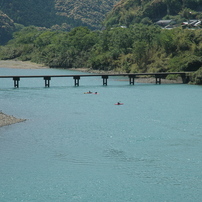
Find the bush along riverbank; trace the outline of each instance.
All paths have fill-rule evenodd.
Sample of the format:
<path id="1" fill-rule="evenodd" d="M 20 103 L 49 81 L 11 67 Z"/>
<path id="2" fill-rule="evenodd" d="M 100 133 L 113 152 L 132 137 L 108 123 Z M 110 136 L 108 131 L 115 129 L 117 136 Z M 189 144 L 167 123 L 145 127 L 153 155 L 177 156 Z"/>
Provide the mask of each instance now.
<path id="1" fill-rule="evenodd" d="M 24 28 L 19 31 L 14 33 L 13 39 L 9 41 L 7 45 L 0 47 L 0 59 L 6 60 L 15 59 L 26 61 L 31 61 L 40 64 L 44 64 L 49 67 L 54 68 L 69 68 L 81 69 L 86 68 L 93 71 L 106 71 L 131 73 L 146 72 L 161 72 L 196 71 L 192 79 L 192 83 L 201 84 L 202 82 L 200 78 L 202 74 L 202 58 L 201 54 L 202 48 L 202 39 L 200 30 L 190 30 L 178 28 L 170 30 L 166 30 L 154 25 L 147 25 L 137 24 L 127 28 L 116 28 L 99 31 L 92 31 L 84 27 L 78 27 L 68 32 L 44 30 L 39 30 L 33 26 Z M 170 77 L 167 79 L 176 79 Z"/>

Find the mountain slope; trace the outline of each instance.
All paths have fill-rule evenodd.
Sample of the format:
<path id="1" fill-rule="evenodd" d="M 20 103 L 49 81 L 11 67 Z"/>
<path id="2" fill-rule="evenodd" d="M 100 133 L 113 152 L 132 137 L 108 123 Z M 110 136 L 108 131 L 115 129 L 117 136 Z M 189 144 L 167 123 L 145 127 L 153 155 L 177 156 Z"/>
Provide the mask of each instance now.
<path id="1" fill-rule="evenodd" d="M 57 14 L 61 16 L 65 16 L 68 18 L 76 20 L 82 24 L 88 25 L 89 26 L 94 29 L 100 27 L 100 23 L 104 20 L 106 13 L 110 11 L 113 7 L 119 0 L 73 0 L 75 1 L 70 0 L 64 1 L 66 0 L 56 0 L 55 9 L 57 10 Z"/>
<path id="2" fill-rule="evenodd" d="M 82 26 L 87 26 L 95 29 L 101 26 L 99 25 L 105 17 L 106 13 L 111 10 L 114 4 L 118 2 L 118 0 L 42 0 L 44 1 L 38 0 L 31 0 L 27 1 L 21 0 L 0 0 L 0 10 L 1 10 L 17 23 L 22 24 L 26 26 L 32 25 L 46 27 L 51 27 L 52 25 L 66 23 L 71 27 Z"/>
<path id="3" fill-rule="evenodd" d="M 44 26 L 48 27 L 57 22 L 58 20 L 56 14 L 55 16 L 54 0 L 43 0 L 45 1 L 37 0 L 31 0 L 27 1 L 21 0 L 15 0 L 11 1 L 5 0 L 0 0 L 0 10 L 1 10 L 5 13 L 17 23 L 22 24 L 26 26 L 32 25 L 39 26 Z"/>

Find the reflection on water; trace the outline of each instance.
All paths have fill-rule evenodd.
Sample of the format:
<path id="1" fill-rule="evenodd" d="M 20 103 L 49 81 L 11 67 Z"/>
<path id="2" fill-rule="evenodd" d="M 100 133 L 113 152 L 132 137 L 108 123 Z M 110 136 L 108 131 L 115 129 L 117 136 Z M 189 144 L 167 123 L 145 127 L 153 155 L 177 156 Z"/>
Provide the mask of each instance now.
<path id="1" fill-rule="evenodd" d="M 135 159 L 131 157 L 127 157 L 126 153 L 124 151 L 113 149 L 109 149 L 111 150 L 104 151 L 104 157 L 108 158 L 110 161 L 125 162 L 131 162 L 135 160 Z"/>

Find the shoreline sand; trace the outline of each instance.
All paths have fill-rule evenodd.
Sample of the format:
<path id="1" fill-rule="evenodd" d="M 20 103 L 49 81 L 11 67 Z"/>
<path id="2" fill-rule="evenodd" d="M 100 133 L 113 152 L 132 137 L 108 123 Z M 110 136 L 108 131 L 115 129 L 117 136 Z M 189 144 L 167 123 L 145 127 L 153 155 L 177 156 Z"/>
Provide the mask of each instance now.
<path id="1" fill-rule="evenodd" d="M 23 69 L 35 69 L 50 68 L 47 66 L 43 66 L 45 65 L 35 63 L 28 61 L 11 60 L 0 60 L 0 68 L 8 68 Z"/>
<path id="2" fill-rule="evenodd" d="M 39 69 L 50 68 L 47 66 L 43 66 L 45 65 L 35 63 L 28 61 L 9 60 L 0 60 L 0 68 L 8 68 L 27 69 Z M 5 114 L 0 111 L 0 127 L 12 124 L 21 122 L 26 120 L 27 119 L 22 119 L 16 118 L 12 116 L 8 115 Z M 153 83 L 155 82 L 155 78 L 136 78 L 135 81 L 137 83 Z M 67 69 L 70 70 L 79 71 L 91 73 L 95 73 L 100 74 L 105 73 L 103 70 L 101 73 L 101 71 L 85 69 L 76 68 L 74 69 Z M 176 80 L 172 80 L 162 79 L 162 83 L 171 83 L 169 84 L 176 83 L 182 83 L 182 82 L 181 78 L 180 78 Z M 109 72 L 112 73 L 114 72 Z"/>

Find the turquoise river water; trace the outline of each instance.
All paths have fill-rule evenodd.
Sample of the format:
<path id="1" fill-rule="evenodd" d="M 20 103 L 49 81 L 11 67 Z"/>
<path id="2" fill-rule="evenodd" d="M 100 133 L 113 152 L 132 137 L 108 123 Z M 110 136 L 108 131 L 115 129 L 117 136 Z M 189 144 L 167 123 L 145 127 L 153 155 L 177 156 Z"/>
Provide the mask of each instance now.
<path id="1" fill-rule="evenodd" d="M 73 78 L 51 78 L 50 88 L 45 88 L 43 78 L 20 79 L 20 88 L 14 89 L 12 79 L 0 79 L 0 111 L 19 118 L 26 118 L 26 121 L 0 128 L 0 202 L 9 202 L 100 202 L 198 202 L 202 201 L 202 103 L 202 86 L 179 84 L 137 84 L 130 86 L 127 78 L 115 77 L 109 77 L 108 86 L 102 86 L 102 79 L 98 77 L 81 78 L 79 87 L 75 87 Z M 66 74 L 84 74 L 80 72 L 75 72 L 59 69 L 45 69 L 29 70 L 0 68 L 0 75 L 43 75 Z M 83 94 L 90 90 L 99 94 Z M 121 106 L 114 105 L 117 101 L 124 102 Z"/>

